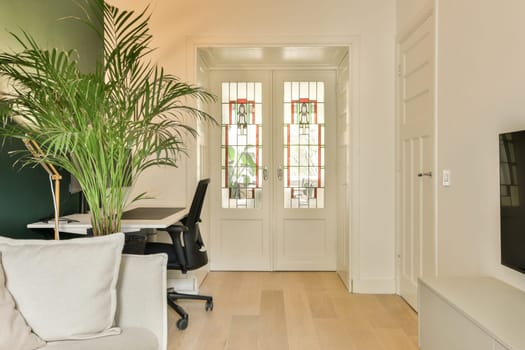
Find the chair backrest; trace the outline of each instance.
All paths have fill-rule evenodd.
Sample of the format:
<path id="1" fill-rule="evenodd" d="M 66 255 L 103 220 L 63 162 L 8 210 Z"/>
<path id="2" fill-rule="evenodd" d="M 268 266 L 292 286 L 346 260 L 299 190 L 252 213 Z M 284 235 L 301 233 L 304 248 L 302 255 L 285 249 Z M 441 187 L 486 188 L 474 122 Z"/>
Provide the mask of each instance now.
<path id="1" fill-rule="evenodd" d="M 200 222 L 200 217 L 203 205 L 206 192 L 210 179 L 206 178 L 207 179 L 201 179 L 198 184 L 192 202 L 188 215 L 185 218 L 183 223 L 191 230 L 196 223 Z"/>
<path id="2" fill-rule="evenodd" d="M 206 192 L 210 179 L 203 179 L 199 181 L 188 215 L 181 222 L 188 227 L 188 231 L 184 233 L 184 246 L 182 247 L 184 254 L 184 261 L 181 265 L 181 271 L 184 272 L 204 266 L 208 261 L 207 253 L 202 238 L 199 226 L 201 212 Z"/>

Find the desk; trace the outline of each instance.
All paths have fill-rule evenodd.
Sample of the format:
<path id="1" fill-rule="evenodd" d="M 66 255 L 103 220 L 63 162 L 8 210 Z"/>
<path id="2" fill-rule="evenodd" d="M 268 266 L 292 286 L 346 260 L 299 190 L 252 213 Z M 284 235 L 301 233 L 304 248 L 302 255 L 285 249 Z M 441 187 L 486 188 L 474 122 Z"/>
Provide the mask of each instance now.
<path id="1" fill-rule="evenodd" d="M 182 219 L 189 211 L 185 208 L 145 208 L 134 208 L 125 212 L 123 216 L 128 218 L 123 219 L 121 223 L 121 232 L 129 232 L 138 231 L 142 229 L 150 229 L 165 228 Z M 59 231 L 69 233 L 85 235 L 91 227 L 90 214 L 71 214 L 60 218 L 72 220 L 74 222 L 59 222 Z M 54 223 L 45 221 L 28 224 L 26 228 L 33 229 L 54 229 Z M 157 213 L 163 213 L 160 215 Z"/>

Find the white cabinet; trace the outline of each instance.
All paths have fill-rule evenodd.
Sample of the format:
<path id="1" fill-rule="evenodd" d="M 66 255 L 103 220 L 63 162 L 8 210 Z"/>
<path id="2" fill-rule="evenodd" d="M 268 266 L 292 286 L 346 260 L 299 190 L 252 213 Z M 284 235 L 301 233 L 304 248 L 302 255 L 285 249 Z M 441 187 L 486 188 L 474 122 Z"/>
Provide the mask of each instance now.
<path id="1" fill-rule="evenodd" d="M 419 338 L 421 350 L 525 350 L 525 293 L 492 278 L 486 277 L 477 277 L 461 278 L 424 278 L 419 280 Z"/>
<path id="2" fill-rule="evenodd" d="M 420 341 L 421 349 L 426 350 L 493 350 L 492 342 L 492 338 L 476 325 L 459 312 L 450 306 L 446 301 L 439 297 L 432 291 L 424 287 L 420 289 L 420 307 L 419 311 L 420 333 Z"/>

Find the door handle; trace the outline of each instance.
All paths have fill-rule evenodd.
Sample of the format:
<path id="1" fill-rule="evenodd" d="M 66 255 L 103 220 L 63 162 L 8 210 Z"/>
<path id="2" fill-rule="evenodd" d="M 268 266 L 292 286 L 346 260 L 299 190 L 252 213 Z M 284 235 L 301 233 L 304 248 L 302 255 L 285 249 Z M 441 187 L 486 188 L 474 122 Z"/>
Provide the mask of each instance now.
<path id="1" fill-rule="evenodd" d="M 269 171 L 268 166 L 264 166 L 263 169 L 263 178 L 265 181 L 268 180 Z"/>
<path id="2" fill-rule="evenodd" d="M 281 166 L 279 166 L 277 170 L 277 177 L 279 181 L 281 181 L 283 177 L 283 167 Z"/>
<path id="3" fill-rule="evenodd" d="M 432 177 L 432 172 L 430 171 L 422 173 L 418 173 L 418 177 L 429 176 L 427 177 Z"/>

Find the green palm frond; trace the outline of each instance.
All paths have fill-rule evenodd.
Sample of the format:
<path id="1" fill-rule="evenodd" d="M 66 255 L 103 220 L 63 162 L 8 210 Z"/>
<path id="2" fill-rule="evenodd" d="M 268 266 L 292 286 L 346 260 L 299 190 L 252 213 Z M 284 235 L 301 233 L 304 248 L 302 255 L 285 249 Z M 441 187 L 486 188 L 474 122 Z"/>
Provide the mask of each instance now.
<path id="1" fill-rule="evenodd" d="M 215 100 L 213 96 L 205 90 L 182 81 L 148 60 L 152 36 L 148 26 L 149 16 L 147 7 L 143 12 L 124 11 L 101 1 L 89 1 L 90 11 L 84 10 L 86 14 L 95 14 L 82 20 L 96 31 L 103 24 L 103 31 L 97 31 L 104 44 L 103 56 L 92 74 L 80 72 L 77 51 L 63 51 L 56 49 L 42 49 L 29 33 L 11 34 L 22 47 L 20 52 L 0 54 L 0 77 L 8 78 L 9 92 L 0 96 L 0 135 L 36 141 L 45 152 L 44 160 L 68 171 L 79 181 L 91 209 L 94 234 L 104 234 L 119 231 L 123 208 L 127 205 L 123 188 L 147 168 L 159 165 L 176 166 L 180 154 L 185 152 L 185 137 L 197 135 L 195 128 L 186 123 L 188 118 L 216 123 L 207 112 L 192 105 L 196 100 L 205 103 Z M 17 155 L 23 164 L 33 164 L 43 161 L 25 153 Z"/>

